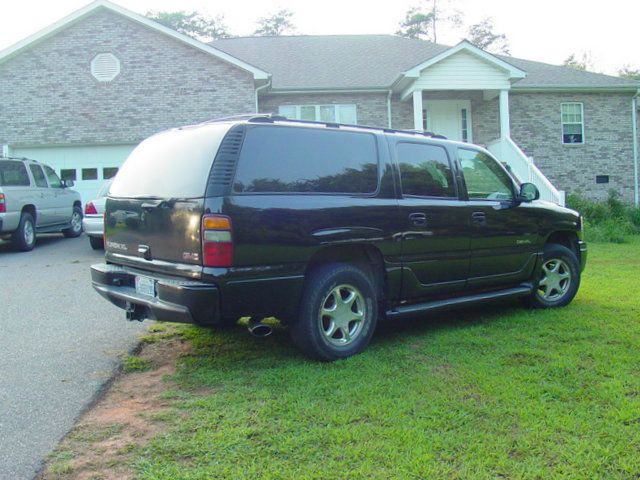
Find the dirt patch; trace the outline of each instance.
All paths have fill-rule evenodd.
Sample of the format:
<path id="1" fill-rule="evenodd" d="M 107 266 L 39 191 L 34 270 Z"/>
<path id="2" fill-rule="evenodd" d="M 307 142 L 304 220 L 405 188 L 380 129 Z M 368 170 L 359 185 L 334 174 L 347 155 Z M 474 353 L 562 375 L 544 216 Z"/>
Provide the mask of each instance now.
<path id="1" fill-rule="evenodd" d="M 164 427 L 159 415 L 168 408 L 168 401 L 161 396 L 172 385 L 164 378 L 174 372 L 177 359 L 190 351 L 190 344 L 182 338 L 168 325 L 159 331 L 151 327 L 149 336 L 143 338 L 141 349 L 137 356 L 148 366 L 147 370 L 119 374 L 100 400 L 82 416 L 76 425 L 63 440 L 49 458 L 39 478 L 43 480 L 125 480 L 133 477 L 131 466 L 132 452 L 140 445 L 145 443 Z M 162 337 L 163 341 L 153 341 L 154 336 Z"/>

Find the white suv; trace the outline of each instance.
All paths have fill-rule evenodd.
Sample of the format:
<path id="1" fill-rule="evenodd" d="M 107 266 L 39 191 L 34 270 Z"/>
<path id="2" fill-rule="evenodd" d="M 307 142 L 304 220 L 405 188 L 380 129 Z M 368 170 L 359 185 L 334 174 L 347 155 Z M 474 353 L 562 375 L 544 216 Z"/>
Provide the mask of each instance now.
<path id="1" fill-rule="evenodd" d="M 37 233 L 61 232 L 67 237 L 78 237 L 82 232 L 82 212 L 80 194 L 67 188 L 73 186 L 73 182 L 62 182 L 51 167 L 32 160 L 9 158 L 0 158 L 0 238 L 9 238 L 20 251 L 30 251 L 35 247 Z"/>

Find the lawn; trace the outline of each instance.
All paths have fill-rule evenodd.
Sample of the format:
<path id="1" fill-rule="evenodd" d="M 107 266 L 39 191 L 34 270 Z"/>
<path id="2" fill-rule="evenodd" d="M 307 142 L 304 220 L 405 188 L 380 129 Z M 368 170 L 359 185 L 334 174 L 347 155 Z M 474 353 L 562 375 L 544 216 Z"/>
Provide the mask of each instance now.
<path id="1" fill-rule="evenodd" d="M 189 326 L 183 333 L 193 342 L 193 351 L 179 361 L 179 368 L 171 378 L 176 383 L 164 396 L 171 399 L 170 411 L 162 416 L 167 423 L 165 431 L 136 450 L 133 465 L 139 477 L 147 479 L 273 478 L 286 479 L 564 478 L 640 478 L 640 240 L 623 245 L 593 244 L 579 294 L 571 305 L 560 310 L 528 311 L 513 303 L 463 310 L 382 327 L 365 353 L 343 361 L 323 365 L 305 359 L 292 346 L 284 329 L 265 339 L 255 339 L 240 330 L 213 332 Z"/>

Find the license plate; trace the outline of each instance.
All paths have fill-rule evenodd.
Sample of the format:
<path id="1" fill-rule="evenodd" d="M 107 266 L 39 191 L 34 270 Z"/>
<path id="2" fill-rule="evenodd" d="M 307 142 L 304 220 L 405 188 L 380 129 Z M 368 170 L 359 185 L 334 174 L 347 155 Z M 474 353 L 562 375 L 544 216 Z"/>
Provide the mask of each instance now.
<path id="1" fill-rule="evenodd" d="M 137 293 L 148 296 L 155 296 L 155 282 L 152 278 L 141 276 L 135 276 L 135 288 Z"/>

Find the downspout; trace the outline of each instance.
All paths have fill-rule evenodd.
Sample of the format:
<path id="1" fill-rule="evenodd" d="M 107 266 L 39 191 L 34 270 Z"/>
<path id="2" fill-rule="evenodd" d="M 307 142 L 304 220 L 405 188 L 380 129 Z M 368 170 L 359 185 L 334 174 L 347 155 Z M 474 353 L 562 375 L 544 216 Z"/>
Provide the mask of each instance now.
<path id="1" fill-rule="evenodd" d="M 638 139 L 637 116 L 637 111 L 638 105 L 637 100 L 640 93 L 640 90 L 638 90 L 632 99 L 632 119 L 633 141 L 634 172 L 634 202 L 636 207 L 640 206 L 639 205 L 639 181 L 638 174 L 639 176 L 638 155 Z"/>
<path id="2" fill-rule="evenodd" d="M 392 127 L 391 108 L 391 99 L 393 92 L 393 90 L 389 90 L 387 97 L 387 108 L 388 124 L 388 128 L 391 129 Z"/>
<path id="3" fill-rule="evenodd" d="M 271 86 L 271 78 L 269 78 L 268 82 L 264 85 L 255 89 L 255 113 L 259 113 L 259 108 L 258 93 L 259 91 Z"/>

